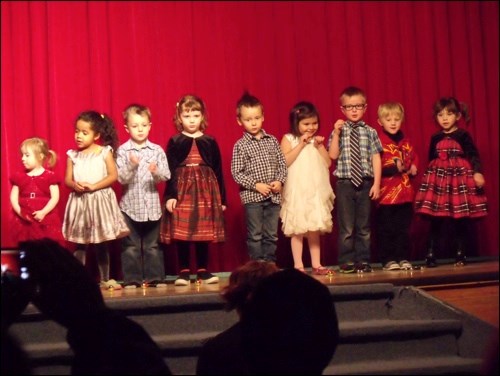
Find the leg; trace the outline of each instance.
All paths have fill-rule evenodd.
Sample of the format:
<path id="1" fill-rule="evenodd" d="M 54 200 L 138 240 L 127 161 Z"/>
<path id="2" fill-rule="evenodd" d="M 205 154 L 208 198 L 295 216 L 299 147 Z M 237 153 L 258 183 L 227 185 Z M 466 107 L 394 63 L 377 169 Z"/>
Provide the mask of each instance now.
<path id="1" fill-rule="evenodd" d="M 411 202 L 399 205 L 394 205 L 394 215 L 393 215 L 395 247 L 395 252 L 397 261 L 408 261 L 411 253 L 410 230 L 411 221 L 413 216 L 413 211 Z"/>
<path id="2" fill-rule="evenodd" d="M 141 246 L 141 238 L 140 231 L 142 224 L 134 221 L 127 215 L 123 213 L 124 218 L 130 230 L 130 234 L 121 240 L 122 249 L 121 258 L 121 263 L 124 280 L 125 285 L 132 283 L 142 284 L 144 278 L 143 273 L 143 268 Z"/>
<path id="3" fill-rule="evenodd" d="M 372 202 L 369 196 L 369 191 L 373 183 L 373 180 L 364 180 L 360 189 L 356 192 L 355 205 L 355 234 L 354 247 L 356 256 L 355 260 L 365 263 L 369 263 L 371 258 L 371 224 L 370 219 Z"/>
<path id="4" fill-rule="evenodd" d="M 74 253 L 75 258 L 83 264 L 81 265 L 85 265 L 86 263 L 86 254 L 87 246 L 83 244 L 77 244 L 76 247 L 76 249 Z"/>
<path id="5" fill-rule="evenodd" d="M 278 237 L 278 230 L 279 218 L 280 206 L 271 202 L 272 201 L 266 201 L 264 205 L 264 211 L 262 233 L 263 237 L 262 244 L 262 248 L 264 259 L 264 261 L 272 262 L 276 262 L 276 252 Z"/>
<path id="6" fill-rule="evenodd" d="M 304 270 L 303 259 L 302 261 L 303 247 L 303 236 L 301 235 L 293 235 L 291 238 L 291 246 L 292 254 L 294 262 L 294 266 L 295 268 L 300 270 Z"/>
<path id="7" fill-rule="evenodd" d="M 105 282 L 109 280 L 110 265 L 110 261 L 107 242 L 96 244 L 95 243 L 94 248 L 96 252 L 96 257 L 99 271 L 101 280 Z"/>
<path id="8" fill-rule="evenodd" d="M 384 267 L 389 261 L 397 261 L 395 247 L 392 230 L 397 226 L 397 222 L 393 220 L 393 209 L 394 205 L 379 205 L 376 210 L 375 217 L 376 215 L 376 223 L 378 251 L 378 259 Z"/>
<path id="9" fill-rule="evenodd" d="M 462 218 L 453 221 L 454 225 L 455 235 L 454 233 L 457 244 L 455 266 L 464 266 L 466 263 L 466 253 L 467 237 L 471 232 L 471 222 L 470 218 Z"/>
<path id="10" fill-rule="evenodd" d="M 245 209 L 247 229 L 247 247 L 250 258 L 254 260 L 263 260 L 264 258 L 262 248 L 262 236 L 263 214 L 263 203 L 250 203 L 245 205 Z"/>
<path id="11" fill-rule="evenodd" d="M 354 209 L 354 187 L 350 181 L 350 180 L 343 179 L 336 182 L 336 189 L 337 199 L 335 200 L 337 212 L 337 222 L 339 227 L 338 244 L 338 263 L 340 265 L 356 261 L 353 245 L 353 234 L 355 214 Z"/>
<path id="12" fill-rule="evenodd" d="M 176 287 L 177 286 L 185 286 L 189 285 L 190 281 L 190 242 L 186 241 L 177 241 L 177 249 L 180 271 L 178 276 L 174 283 Z"/>
<path id="13" fill-rule="evenodd" d="M 312 268 L 317 269 L 321 267 L 320 252 L 320 235 L 319 231 L 315 231 L 313 232 L 308 232 L 307 235 L 308 244 L 310 252 Z"/>
<path id="14" fill-rule="evenodd" d="M 440 239 L 441 231 L 442 224 L 444 223 L 443 219 L 439 217 L 431 217 L 430 228 L 430 232 L 428 244 L 428 250 L 426 255 L 425 260 L 427 267 L 437 267 L 436 256 L 436 249 Z"/>
<path id="15" fill-rule="evenodd" d="M 208 284 L 217 283 L 219 282 L 219 278 L 211 273 L 207 271 L 208 261 L 209 242 L 195 242 L 195 247 L 197 260 L 197 281 Z"/>
<path id="16" fill-rule="evenodd" d="M 160 220 L 155 221 L 142 222 L 143 230 L 143 252 L 144 262 L 143 266 L 144 270 L 144 277 L 147 282 L 156 281 L 162 281 L 165 279 L 164 262 L 164 258 L 163 251 L 159 249 L 158 241 L 159 237 Z"/>

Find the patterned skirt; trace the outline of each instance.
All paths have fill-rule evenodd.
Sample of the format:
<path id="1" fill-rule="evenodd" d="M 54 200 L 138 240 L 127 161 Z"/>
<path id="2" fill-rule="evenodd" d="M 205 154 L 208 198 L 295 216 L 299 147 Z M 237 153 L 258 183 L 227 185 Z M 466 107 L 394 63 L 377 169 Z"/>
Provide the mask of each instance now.
<path id="1" fill-rule="evenodd" d="M 177 204 L 172 213 L 165 210 L 162 218 L 160 230 L 160 242 L 170 244 L 172 240 L 197 241 L 222 242 L 225 240 L 224 220 L 219 186 L 215 174 L 211 168 L 203 165 L 197 166 L 187 166 L 179 168 L 179 173 L 177 190 L 178 192 Z"/>
<path id="2" fill-rule="evenodd" d="M 473 172 L 470 163 L 466 159 L 459 157 L 452 157 L 450 158 L 437 158 L 430 163 L 425 173 L 415 199 L 415 209 L 416 213 L 425 214 L 442 217 L 449 217 L 457 219 L 467 217 L 473 218 L 482 217 L 487 215 L 487 200 L 483 190 L 476 187 L 473 177 Z"/>

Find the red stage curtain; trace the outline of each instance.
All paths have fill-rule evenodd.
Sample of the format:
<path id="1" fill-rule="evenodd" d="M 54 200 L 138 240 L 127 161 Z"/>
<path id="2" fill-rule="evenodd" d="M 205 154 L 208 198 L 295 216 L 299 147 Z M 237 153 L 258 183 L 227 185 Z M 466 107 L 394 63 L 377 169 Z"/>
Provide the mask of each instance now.
<path id="1" fill-rule="evenodd" d="M 73 133 L 74 119 L 81 110 L 92 109 L 109 114 L 116 121 L 121 143 L 128 139 L 121 118 L 121 110 L 132 101 L 150 106 L 153 116 L 152 141 L 164 146 L 175 131 L 171 120 L 176 102 L 184 93 L 195 93 L 206 101 L 209 119 L 208 133 L 216 137 L 221 147 L 228 198 L 226 243 L 212 246 L 210 268 L 214 271 L 230 271 L 247 259 L 244 215 L 237 188 L 230 174 L 232 147 L 243 131 L 235 122 L 235 104 L 245 88 L 259 97 L 265 106 L 265 129 L 279 139 L 288 131 L 288 111 L 298 100 L 309 100 L 316 104 L 321 114 L 321 134 L 327 136 L 340 115 L 338 97 L 344 87 L 354 85 L 365 89 L 368 96 L 367 122 L 377 128 L 376 107 L 383 101 L 398 100 L 406 107 L 406 121 L 403 129 L 412 139 L 421 157 L 420 172 L 425 168 L 429 138 L 437 129 L 431 116 L 432 103 L 441 96 L 453 95 L 470 105 L 472 118 L 469 129 L 481 153 L 490 208 L 489 217 L 479 222 L 476 255 L 498 256 L 498 105 L 499 101 L 498 28 L 498 1 L 422 1 L 336 2 L 320 1 L 277 2 L 115 1 L 1 1 L 1 91 L 2 203 L 1 248 L 16 247 L 16 241 L 10 236 L 8 220 L 10 209 L 8 176 L 22 168 L 18 148 L 22 140 L 36 135 L 47 139 L 60 158 L 54 170 L 63 178 L 67 150 L 74 147 Z M 416 217 L 412 230 L 413 245 L 412 258 L 418 260 L 425 255 L 426 226 Z M 334 231 L 323 238 L 322 262 L 329 266 L 337 263 L 336 227 Z M 278 261 L 284 267 L 292 264 L 288 239 L 280 235 Z M 166 246 L 166 273 L 175 274 L 177 266 L 173 246 Z M 118 245 L 113 252 L 115 278 L 120 278 Z M 62 217 L 69 191 L 64 186 L 58 209 Z M 376 243 L 372 254 L 376 262 Z M 114 186 L 120 196 L 119 183 Z"/>

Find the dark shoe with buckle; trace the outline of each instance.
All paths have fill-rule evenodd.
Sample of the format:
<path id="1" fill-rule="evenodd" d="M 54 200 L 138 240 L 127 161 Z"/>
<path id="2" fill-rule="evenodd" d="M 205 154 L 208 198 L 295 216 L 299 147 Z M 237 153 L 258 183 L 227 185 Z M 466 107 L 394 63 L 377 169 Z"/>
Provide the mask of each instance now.
<path id="1" fill-rule="evenodd" d="M 425 260 L 426 266 L 430 268 L 437 267 L 437 264 L 436 259 L 434 256 L 433 252 L 430 252 L 426 255 Z"/>
<path id="2" fill-rule="evenodd" d="M 369 273 L 373 271 L 373 270 L 370 264 L 366 262 L 360 262 L 355 265 L 357 273 Z"/>
<path id="3" fill-rule="evenodd" d="M 456 254 L 455 266 L 465 266 L 466 262 L 466 258 L 465 254 L 462 250 L 458 250 Z"/>
<path id="4" fill-rule="evenodd" d="M 353 273 L 356 271 L 355 264 L 351 262 L 343 264 L 339 267 L 339 272 L 342 273 Z"/>

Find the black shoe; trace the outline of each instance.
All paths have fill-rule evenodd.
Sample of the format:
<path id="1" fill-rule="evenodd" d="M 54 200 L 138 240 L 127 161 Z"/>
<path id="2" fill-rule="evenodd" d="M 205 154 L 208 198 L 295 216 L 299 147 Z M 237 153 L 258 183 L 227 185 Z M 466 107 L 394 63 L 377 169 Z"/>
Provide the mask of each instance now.
<path id="1" fill-rule="evenodd" d="M 373 270 L 370 264 L 366 262 L 359 262 L 358 264 L 357 262 L 355 266 L 357 273 L 369 273 L 373 271 Z"/>
<path id="2" fill-rule="evenodd" d="M 339 272 L 342 273 L 352 273 L 356 271 L 356 268 L 354 263 L 350 262 L 348 263 L 342 264 L 339 268 Z"/>
<path id="3" fill-rule="evenodd" d="M 174 285 L 177 286 L 186 286 L 190 284 L 190 273 L 189 269 L 185 269 L 181 270 L 177 279 L 175 280 Z"/>
<path id="4" fill-rule="evenodd" d="M 200 283 L 210 284 L 217 283 L 219 282 L 219 278 L 206 270 L 207 269 L 199 269 L 197 272 L 197 281 L 202 282 Z"/>
<path id="5" fill-rule="evenodd" d="M 466 258 L 465 254 L 462 250 L 458 250 L 456 254 L 455 266 L 464 266 L 466 263 Z"/>
<path id="6" fill-rule="evenodd" d="M 430 252 L 426 255 L 425 260 L 426 266 L 430 268 L 437 267 L 437 263 L 435 258 L 432 252 Z"/>
<path id="7" fill-rule="evenodd" d="M 165 288 L 167 288 L 167 282 L 163 280 L 152 280 L 154 281 L 147 282 L 147 287 Z"/>

